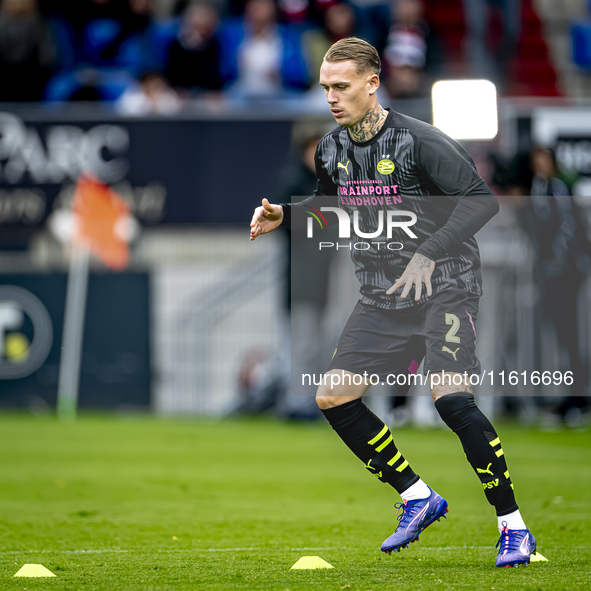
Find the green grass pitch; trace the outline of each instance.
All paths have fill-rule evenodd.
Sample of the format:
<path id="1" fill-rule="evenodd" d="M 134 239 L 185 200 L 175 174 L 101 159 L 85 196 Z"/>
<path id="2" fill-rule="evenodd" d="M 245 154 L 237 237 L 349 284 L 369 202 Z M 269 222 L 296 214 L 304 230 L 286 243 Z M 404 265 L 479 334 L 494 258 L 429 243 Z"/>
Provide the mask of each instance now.
<path id="1" fill-rule="evenodd" d="M 394 434 L 397 443 L 417 473 L 449 500 L 449 518 L 427 529 L 416 544 L 394 556 L 383 556 L 378 548 L 394 528 L 394 491 L 371 476 L 326 424 L 293 424 L 262 420 L 219 422 L 123 417 L 83 416 L 74 424 L 60 425 L 55 419 L 7 415 L 0 417 L 0 475 L 1 589 L 142 590 L 244 589 L 311 590 L 428 590 L 591 589 L 591 432 L 543 433 L 502 424 L 498 428 L 523 515 L 549 561 L 524 568 L 500 569 L 495 568 L 496 518 L 453 433 L 443 430 L 401 429 Z M 290 571 L 290 567 L 303 555 L 318 555 L 332 564 L 335 570 Z M 41 563 L 58 575 L 51 579 L 12 578 L 24 563 Z"/>

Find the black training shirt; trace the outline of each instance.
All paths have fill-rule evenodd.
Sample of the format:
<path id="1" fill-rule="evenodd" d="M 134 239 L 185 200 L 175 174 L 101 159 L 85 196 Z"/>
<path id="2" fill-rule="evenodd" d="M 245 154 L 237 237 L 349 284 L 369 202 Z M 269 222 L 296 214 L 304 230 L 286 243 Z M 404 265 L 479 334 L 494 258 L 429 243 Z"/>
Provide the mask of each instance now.
<path id="1" fill-rule="evenodd" d="M 431 279 L 434 293 L 447 287 L 458 287 L 476 295 L 482 294 L 479 251 L 474 235 L 484 224 L 498 212 L 498 204 L 492 192 L 479 175 L 471 158 L 459 144 L 431 125 L 390 110 L 381 130 L 368 141 L 361 143 L 353 141 L 345 127 L 337 127 L 320 141 L 315 155 L 318 184 L 314 196 L 294 205 L 284 204 L 284 224 L 304 226 L 310 208 L 339 207 L 348 213 L 351 221 L 351 244 L 366 242 L 370 247 L 362 249 L 351 248 L 352 257 L 361 286 L 362 302 L 389 309 L 412 308 L 427 301 L 425 290 L 418 303 L 411 297 L 401 300 L 401 290 L 388 297 L 385 292 L 404 271 L 413 254 L 417 252 L 435 261 L 436 266 Z M 413 239 L 401 228 L 394 228 L 390 239 L 386 235 L 388 211 L 413 212 L 418 220 L 408 229 L 417 236 Z M 383 221 L 383 230 L 380 236 L 363 239 L 354 233 L 353 226 L 355 211 L 358 217 L 358 230 L 363 234 L 374 233 L 379 227 L 380 214 Z M 329 224 L 339 221 L 335 213 L 327 211 L 324 215 Z M 402 250 L 389 250 L 386 243 L 403 244 Z M 410 216 L 396 216 L 392 219 L 410 221 Z"/>

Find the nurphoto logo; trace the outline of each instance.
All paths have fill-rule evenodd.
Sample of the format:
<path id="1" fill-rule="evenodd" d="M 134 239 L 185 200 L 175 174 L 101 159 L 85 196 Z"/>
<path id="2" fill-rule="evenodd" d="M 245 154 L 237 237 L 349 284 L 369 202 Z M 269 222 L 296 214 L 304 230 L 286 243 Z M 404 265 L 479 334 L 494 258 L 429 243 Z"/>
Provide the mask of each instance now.
<path id="1" fill-rule="evenodd" d="M 314 220 L 322 230 L 329 226 L 323 212 L 331 212 L 337 215 L 338 221 L 338 237 L 344 239 L 351 239 L 351 227 L 356 237 L 364 239 L 383 237 L 385 228 L 387 241 L 392 239 L 394 229 L 400 229 L 412 239 L 417 239 L 417 235 L 410 228 L 417 223 L 417 215 L 413 211 L 388 210 L 384 220 L 384 210 L 377 211 L 377 228 L 373 231 L 362 231 L 359 222 L 359 213 L 356 209 L 353 214 L 353 225 L 348 213 L 339 207 L 323 207 L 318 210 L 314 208 L 307 208 L 306 212 L 310 215 L 307 219 L 307 238 L 313 238 Z M 359 250 L 368 250 L 373 246 L 378 249 L 384 247 L 389 250 L 401 250 L 405 246 L 400 242 L 377 242 L 373 243 L 363 242 L 350 242 L 346 246 L 331 242 L 319 242 L 319 249 L 328 248 L 345 248 Z"/>

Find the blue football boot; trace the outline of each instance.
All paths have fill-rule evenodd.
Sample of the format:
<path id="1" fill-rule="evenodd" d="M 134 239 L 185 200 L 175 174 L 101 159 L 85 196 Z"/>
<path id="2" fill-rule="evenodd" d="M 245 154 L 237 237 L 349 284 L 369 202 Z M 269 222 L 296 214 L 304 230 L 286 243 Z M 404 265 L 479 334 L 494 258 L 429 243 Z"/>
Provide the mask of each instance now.
<path id="1" fill-rule="evenodd" d="M 446 517 L 447 510 L 448 505 L 447 501 L 429 487 L 431 494 L 426 499 L 407 501 L 403 503 L 396 503 L 395 508 L 402 511 L 397 516 L 399 523 L 394 533 L 383 542 L 381 546 L 382 551 L 389 554 L 393 551 L 398 553 L 401 548 L 405 548 L 411 543 L 418 540 L 421 532 L 434 522 Z"/>
<path id="2" fill-rule="evenodd" d="M 506 522 L 503 522 L 503 528 L 499 539 L 495 547 L 499 547 L 499 551 L 496 560 L 496 567 L 504 567 L 517 566 L 521 564 L 525 565 L 529 564 L 531 555 L 536 552 L 537 541 L 528 529 L 520 530 L 509 530 Z"/>

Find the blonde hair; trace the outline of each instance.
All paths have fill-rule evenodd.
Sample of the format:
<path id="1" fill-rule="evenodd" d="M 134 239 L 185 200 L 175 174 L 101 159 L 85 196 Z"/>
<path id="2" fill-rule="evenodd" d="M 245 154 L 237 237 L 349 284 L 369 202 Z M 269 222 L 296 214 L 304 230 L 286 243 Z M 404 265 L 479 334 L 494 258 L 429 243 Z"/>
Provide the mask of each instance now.
<path id="1" fill-rule="evenodd" d="M 350 60 L 356 63 L 358 73 L 363 74 L 367 72 L 371 72 L 379 75 L 381 68 L 381 61 L 378 52 L 372 45 L 365 41 L 356 37 L 348 37 L 335 42 L 328 50 L 324 57 L 324 61 L 329 62 L 337 62 Z"/>

